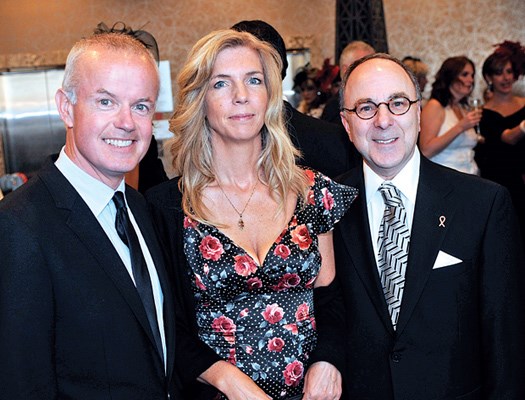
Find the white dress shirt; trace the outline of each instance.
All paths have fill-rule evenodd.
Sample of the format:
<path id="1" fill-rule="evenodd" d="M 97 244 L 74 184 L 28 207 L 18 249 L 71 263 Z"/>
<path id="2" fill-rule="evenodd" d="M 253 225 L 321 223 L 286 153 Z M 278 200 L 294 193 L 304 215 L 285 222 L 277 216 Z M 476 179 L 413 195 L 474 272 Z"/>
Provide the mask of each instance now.
<path id="1" fill-rule="evenodd" d="M 385 204 L 379 188 L 385 180 L 378 175 L 365 163 L 363 167 L 369 224 L 374 253 L 376 260 L 376 264 L 378 264 L 378 239 L 379 231 L 385 208 Z M 420 167 L 420 153 L 416 146 L 414 153 L 405 166 L 390 182 L 398 188 L 407 214 L 407 224 L 410 233 L 411 231 L 419 179 Z"/>
<path id="2" fill-rule="evenodd" d="M 87 205 L 98 221 L 116 250 L 125 266 L 131 279 L 135 285 L 132 269 L 129 248 L 121 240 L 115 228 L 116 208 L 112 200 L 115 192 L 120 191 L 125 194 L 125 183 L 123 179 L 116 190 L 114 190 L 97 179 L 88 174 L 70 160 L 63 147 L 55 164 L 59 170 L 75 189 Z M 128 206 L 128 211 L 130 219 L 138 237 L 150 277 L 162 344 L 164 356 L 164 360 L 166 360 L 166 351 L 165 336 L 163 316 L 163 295 L 160 283 L 154 263 L 146 243 L 133 215 L 132 211 Z"/>

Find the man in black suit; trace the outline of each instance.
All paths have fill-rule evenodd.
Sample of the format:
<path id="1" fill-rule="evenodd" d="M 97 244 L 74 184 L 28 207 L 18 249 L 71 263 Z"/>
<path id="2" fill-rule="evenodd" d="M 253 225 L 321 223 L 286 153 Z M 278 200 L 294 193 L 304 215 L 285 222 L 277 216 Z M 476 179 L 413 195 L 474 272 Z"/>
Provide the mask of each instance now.
<path id="1" fill-rule="evenodd" d="M 124 174 L 134 168 L 147 151 L 152 136 L 152 120 L 159 89 L 159 77 L 156 63 L 147 49 L 135 39 L 127 35 L 112 33 L 96 35 L 78 42 L 68 56 L 63 85 L 56 93 L 58 111 L 67 128 L 66 143 L 55 163 L 51 160 L 26 184 L 1 202 L 0 207 L 0 388 L 0 399 L 161 399 L 176 398 L 173 379 L 175 335 L 173 297 L 169 287 L 162 253 L 143 198 L 124 183 Z M 119 214 L 126 221 L 116 227 Z M 121 202 L 117 211 L 118 197 Z"/>
<path id="2" fill-rule="evenodd" d="M 328 176 L 334 178 L 353 167 L 360 162 L 360 157 L 355 148 L 348 140 L 343 127 L 339 124 L 328 123 L 302 113 L 298 111 L 288 102 L 284 100 L 285 121 L 292 141 L 296 147 L 302 152 L 302 156 L 298 163 L 319 171 Z M 241 21 L 235 24 L 232 29 L 251 33 L 259 39 L 267 42 L 275 48 L 281 57 L 283 65 L 281 73 L 283 79 L 285 78 L 288 65 L 285 43 L 280 34 L 269 24 L 260 20 L 252 20 L 248 21 Z"/>
<path id="3" fill-rule="evenodd" d="M 516 220 L 508 192 L 499 185 L 437 165 L 422 157 L 416 146 L 419 129 L 421 95 L 414 77 L 401 62 L 385 54 L 376 54 L 357 61 L 348 70 L 344 82 L 344 124 L 350 138 L 364 158 L 363 164 L 341 177 L 340 182 L 359 188 L 360 196 L 336 228 L 334 239 L 337 271 L 346 308 L 346 329 L 347 365 L 343 375 L 347 398 L 384 400 L 461 399 L 517 400 L 525 398 L 525 329 L 524 282 L 525 268 Z"/>

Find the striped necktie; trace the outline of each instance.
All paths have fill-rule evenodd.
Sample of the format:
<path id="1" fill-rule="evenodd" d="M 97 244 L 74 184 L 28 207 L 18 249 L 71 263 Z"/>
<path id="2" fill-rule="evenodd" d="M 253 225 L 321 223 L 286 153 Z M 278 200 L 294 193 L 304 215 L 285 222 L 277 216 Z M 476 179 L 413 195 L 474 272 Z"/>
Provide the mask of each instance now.
<path id="1" fill-rule="evenodd" d="M 406 211 L 403 204 L 399 190 L 392 183 L 385 182 L 379 187 L 385 204 L 385 208 L 383 217 L 379 232 L 378 242 L 379 254 L 379 263 L 378 267 L 382 286 L 394 330 L 396 327 L 400 310 L 403 293 L 408 255 L 410 237 L 408 228 Z"/>

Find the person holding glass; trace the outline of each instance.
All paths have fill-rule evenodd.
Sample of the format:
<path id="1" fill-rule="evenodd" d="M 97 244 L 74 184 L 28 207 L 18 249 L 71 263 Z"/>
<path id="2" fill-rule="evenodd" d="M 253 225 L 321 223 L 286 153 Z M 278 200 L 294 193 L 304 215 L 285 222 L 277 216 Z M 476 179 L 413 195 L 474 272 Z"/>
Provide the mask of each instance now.
<path id="1" fill-rule="evenodd" d="M 480 122 L 480 131 L 486 142 L 477 149 L 476 159 L 480 167 L 482 177 L 498 182 L 509 189 L 519 216 L 522 230 L 525 234 L 525 184 L 523 176 L 525 169 L 525 98 L 512 93 L 517 80 L 525 74 L 525 48 L 516 42 L 506 41 L 498 45 L 496 49 L 485 61 L 482 68 L 483 76 L 492 95 L 490 99 L 485 105 L 483 115 Z"/>
<path id="2" fill-rule="evenodd" d="M 479 170 L 474 158 L 474 149 L 478 143 L 478 135 L 475 128 L 479 123 L 482 113 L 480 109 L 469 110 L 468 99 L 474 87 L 475 66 L 471 60 L 463 56 L 447 58 L 438 71 L 433 84 L 430 98 L 428 102 L 423 108 L 421 115 L 421 131 L 419 141 L 421 153 L 435 162 L 463 172 L 479 175 Z"/>
<path id="3" fill-rule="evenodd" d="M 214 386 L 194 385 L 188 388 L 188 399 L 227 399 L 338 399 L 341 393 L 341 366 L 344 362 L 344 349 L 340 349 L 339 329 L 342 324 L 331 315 L 332 305 L 339 292 L 333 284 L 335 271 L 331 230 L 357 196 L 354 188 L 338 184 L 320 173 L 295 165 L 297 153 L 284 126 L 281 79 L 281 59 L 273 47 L 246 32 L 220 30 L 209 34 L 196 43 L 180 73 L 177 106 L 169 126 L 174 135 L 171 151 L 177 177 L 148 191 L 146 196 L 166 249 L 177 267 L 172 273 L 174 284 L 181 296 L 181 311 L 197 340 L 195 356 L 184 371 L 180 371 L 185 382 L 199 380 Z"/>

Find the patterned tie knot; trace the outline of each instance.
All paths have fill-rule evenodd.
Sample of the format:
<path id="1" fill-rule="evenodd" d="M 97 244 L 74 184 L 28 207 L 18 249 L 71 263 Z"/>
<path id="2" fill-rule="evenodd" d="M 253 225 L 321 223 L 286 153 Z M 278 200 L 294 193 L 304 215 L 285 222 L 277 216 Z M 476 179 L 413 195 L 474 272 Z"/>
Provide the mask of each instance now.
<path id="1" fill-rule="evenodd" d="M 384 202 L 387 207 L 403 207 L 403 204 L 399 190 L 391 183 L 385 182 L 378 188 L 381 192 Z"/>

